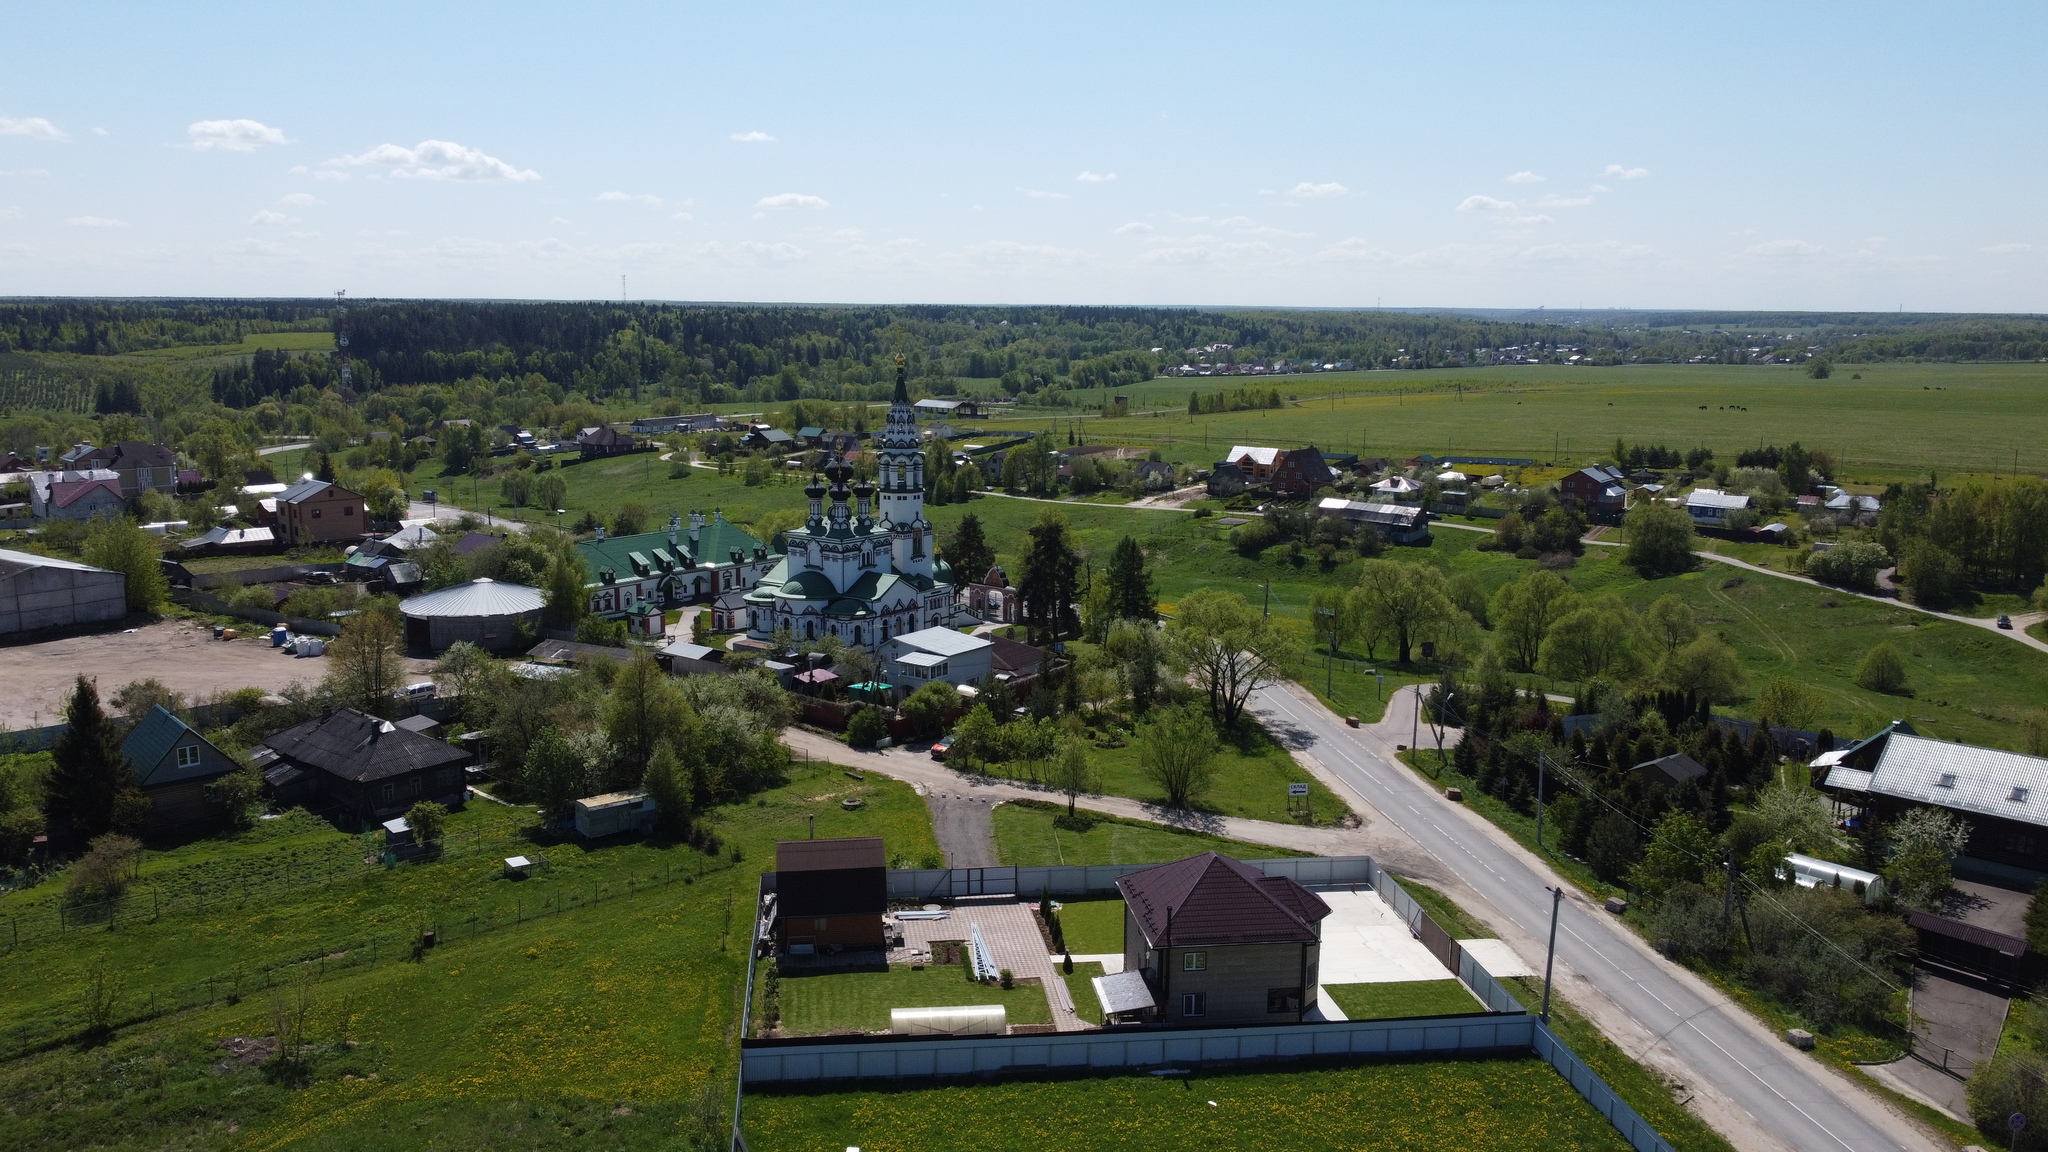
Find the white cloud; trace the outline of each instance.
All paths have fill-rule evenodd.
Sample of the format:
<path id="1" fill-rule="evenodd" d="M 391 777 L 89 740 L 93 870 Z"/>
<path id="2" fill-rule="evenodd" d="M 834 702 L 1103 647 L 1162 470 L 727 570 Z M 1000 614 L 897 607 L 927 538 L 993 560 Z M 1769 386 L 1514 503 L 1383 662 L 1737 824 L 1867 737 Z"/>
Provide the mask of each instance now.
<path id="1" fill-rule="evenodd" d="M 672 218 L 679 221 L 688 221 L 694 219 L 693 213 L 686 211 L 681 211 L 674 214 Z"/>
<path id="2" fill-rule="evenodd" d="M 271 226 L 301 223 L 300 218 L 288 216 L 283 213 L 270 210 L 259 210 L 249 220 L 249 224 Z"/>
<path id="3" fill-rule="evenodd" d="M 294 193 L 280 197 L 279 203 L 302 207 L 309 207 L 320 206 L 325 203 L 310 193 Z"/>
<path id="4" fill-rule="evenodd" d="M 1024 188 L 1020 187 L 1018 191 L 1028 197 L 1038 199 L 1062 200 L 1070 198 L 1064 193 Z"/>
<path id="5" fill-rule="evenodd" d="M 1085 170 L 1075 177 L 1078 182 L 1091 183 L 1097 183 L 1113 181 L 1117 179 L 1117 174 L 1113 172 L 1101 174 Z"/>
<path id="6" fill-rule="evenodd" d="M 19 218 L 24 215 L 23 210 L 18 206 L 11 206 L 6 208 L 0 208 L 0 218 Z"/>
<path id="7" fill-rule="evenodd" d="M 0 116 L 0 135 L 17 135 L 55 141 L 67 140 L 67 134 L 43 117 L 13 118 Z"/>
<path id="8" fill-rule="evenodd" d="M 649 194 L 633 194 L 616 191 L 609 191 L 598 194 L 595 199 L 601 202 L 636 202 L 658 207 L 664 202 L 659 197 Z"/>
<path id="9" fill-rule="evenodd" d="M 1211 258 L 1209 249 L 1196 245 L 1159 248 L 1148 251 L 1137 257 L 1137 262 L 1149 264 L 1185 264 L 1205 262 Z"/>
<path id="10" fill-rule="evenodd" d="M 1127 234 L 1150 233 L 1154 231 L 1153 225 L 1141 222 L 1130 222 L 1115 229 L 1116 234 Z"/>
<path id="11" fill-rule="evenodd" d="M 200 150 L 215 150 L 241 152 L 249 152 L 266 145 L 282 145 L 289 142 L 281 129 L 271 127 L 251 119 L 222 119 L 193 122 L 187 129 L 191 147 Z"/>
<path id="12" fill-rule="evenodd" d="M 1520 184 L 1528 184 L 1544 182 L 1546 178 L 1530 170 L 1521 170 L 1506 177 L 1506 182 Z"/>
<path id="13" fill-rule="evenodd" d="M 1596 183 L 1591 186 L 1590 191 L 1597 193 L 1609 193 L 1613 190 L 1605 185 Z"/>
<path id="14" fill-rule="evenodd" d="M 519 169 L 480 150 L 445 141 L 427 140 L 411 148 L 385 143 L 358 154 L 341 156 L 324 162 L 323 167 L 330 170 L 352 167 L 387 168 L 394 177 L 407 179 L 522 182 L 541 179 L 540 174 L 530 169 Z"/>
<path id="15" fill-rule="evenodd" d="M 1821 246 L 1797 239 L 1783 239 L 1756 244 L 1743 250 L 1740 255 L 1753 258 L 1776 259 L 1796 258 L 1817 255 L 1823 251 Z"/>
<path id="16" fill-rule="evenodd" d="M 1518 208 L 1515 202 L 1480 194 L 1476 194 L 1468 197 L 1458 205 L 1456 210 L 1461 212 L 1490 211 L 1513 212 Z"/>
<path id="17" fill-rule="evenodd" d="M 79 227 L 104 228 L 125 228 L 129 225 L 124 221 L 118 219 L 92 216 L 68 217 L 65 222 L 69 225 Z"/>
<path id="18" fill-rule="evenodd" d="M 1348 188 L 1340 183 L 1330 182 L 1321 183 L 1301 182 L 1289 190 L 1288 196 L 1302 198 L 1328 198 L 1344 196 L 1349 192 Z"/>
<path id="19" fill-rule="evenodd" d="M 1986 247 L 1980 250 L 1992 254 L 2013 254 L 2030 251 L 2034 247 L 2030 244 L 2017 242 L 2008 242 Z"/>
<path id="20" fill-rule="evenodd" d="M 757 130 L 740 133 L 732 133 L 729 138 L 733 141 L 747 143 L 768 143 L 777 142 L 777 137 Z"/>
<path id="21" fill-rule="evenodd" d="M 962 253 L 971 263 L 982 265 L 1018 266 L 1023 265 L 1070 265 L 1078 263 L 1085 258 L 1085 253 L 1079 250 L 1028 244 L 1011 241 L 993 241 L 968 246 Z"/>
<path id="22" fill-rule="evenodd" d="M 765 210 L 775 210 L 791 208 L 824 209 L 829 207 L 829 202 L 821 196 L 792 192 L 788 192 L 762 198 L 756 202 L 755 208 Z"/>
<path id="23" fill-rule="evenodd" d="M 1644 178 L 1650 175 L 1649 169 L 1640 167 L 1626 168 L 1619 164 L 1610 164 L 1602 172 L 1603 177 L 1617 178 L 1626 180 Z"/>
<path id="24" fill-rule="evenodd" d="M 1552 195 L 1547 195 L 1535 201 L 1536 206 L 1548 208 L 1572 208 L 1589 206 L 1594 202 L 1594 198 L 1590 195 L 1582 197 L 1569 198 Z"/>
<path id="25" fill-rule="evenodd" d="M 51 173 L 46 169 L 16 169 L 12 170 L 0 170 L 0 176 L 16 176 L 37 178 L 48 177 Z"/>
<path id="26" fill-rule="evenodd" d="M 108 130 L 103 127 L 94 126 L 91 130 L 94 135 L 104 137 L 109 135 Z"/>

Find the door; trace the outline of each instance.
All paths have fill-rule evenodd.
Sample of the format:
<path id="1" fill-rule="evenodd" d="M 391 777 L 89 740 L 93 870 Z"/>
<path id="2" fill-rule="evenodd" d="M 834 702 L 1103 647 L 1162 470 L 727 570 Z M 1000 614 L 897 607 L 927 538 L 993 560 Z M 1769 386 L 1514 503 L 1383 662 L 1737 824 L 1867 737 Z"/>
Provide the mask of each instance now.
<path id="1" fill-rule="evenodd" d="M 964 868 L 951 869 L 948 876 L 950 893 L 953 897 L 996 895 L 1016 896 L 1017 892 L 1017 866 L 1000 867 Z"/>

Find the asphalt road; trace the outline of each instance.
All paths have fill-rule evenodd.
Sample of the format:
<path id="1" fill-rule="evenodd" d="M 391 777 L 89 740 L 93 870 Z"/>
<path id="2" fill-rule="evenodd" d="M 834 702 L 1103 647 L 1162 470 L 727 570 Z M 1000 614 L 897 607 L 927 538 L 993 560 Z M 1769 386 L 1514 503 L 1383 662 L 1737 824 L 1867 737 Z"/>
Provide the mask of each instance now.
<path id="1" fill-rule="evenodd" d="M 1938 1146 L 1919 1129 L 1838 1073 L 1776 1039 L 1751 1016 L 1657 954 L 1582 894 L 1568 886 L 1557 937 L 1558 963 L 1589 983 L 1642 1026 L 1737 1109 L 1748 1113 L 1767 1142 L 1727 1133 L 1740 1148 L 1779 1145 L 1799 1152 L 1918 1152 Z M 1561 881 L 1463 806 L 1448 802 L 1411 770 L 1389 759 L 1394 749 L 1375 731 L 1350 729 L 1320 706 L 1282 688 L 1268 688 L 1252 700 L 1273 730 L 1307 749 L 1372 806 L 1456 873 L 1516 927 L 1540 942 L 1547 936 L 1551 903 L 1546 887 Z"/>

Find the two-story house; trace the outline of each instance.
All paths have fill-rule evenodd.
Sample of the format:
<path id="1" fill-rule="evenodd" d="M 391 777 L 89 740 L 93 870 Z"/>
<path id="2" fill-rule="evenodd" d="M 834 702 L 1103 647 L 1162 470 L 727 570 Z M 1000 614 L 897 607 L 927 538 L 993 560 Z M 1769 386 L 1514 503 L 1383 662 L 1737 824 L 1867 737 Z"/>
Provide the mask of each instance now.
<path id="1" fill-rule="evenodd" d="M 1142 972 L 1161 1021 L 1181 1024 L 1299 1022 L 1315 1002 L 1320 954 L 1320 924 L 1332 911 L 1321 898 L 1289 877 L 1268 876 L 1253 867 L 1213 852 L 1205 853 L 1125 875 L 1116 882 L 1125 904 L 1124 972 Z"/>
<path id="2" fill-rule="evenodd" d="M 328 481 L 304 480 L 289 487 L 276 498 L 278 531 L 288 544 L 295 546 L 330 542 L 353 541 L 369 528 L 363 497 Z"/>

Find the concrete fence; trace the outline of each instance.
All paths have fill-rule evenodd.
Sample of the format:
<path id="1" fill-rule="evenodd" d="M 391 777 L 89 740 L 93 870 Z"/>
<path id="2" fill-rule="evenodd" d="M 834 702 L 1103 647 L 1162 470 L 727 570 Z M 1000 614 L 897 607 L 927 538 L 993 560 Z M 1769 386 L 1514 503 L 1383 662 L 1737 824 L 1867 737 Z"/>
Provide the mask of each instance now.
<path id="1" fill-rule="evenodd" d="M 910 1040 L 887 1036 L 746 1040 L 741 1053 L 742 1075 L 749 1086 L 828 1080 L 894 1079 L 1192 1065 L 1232 1065 L 1274 1060 L 1356 1057 L 1469 1057 L 1531 1050 L 1533 1017 L 1474 1014 L 1470 1016 L 1215 1028 L 1148 1027 L 1020 1036 L 950 1037 Z"/>
<path id="2" fill-rule="evenodd" d="M 334 637 L 340 635 L 341 627 L 331 621 L 319 621 L 291 616 L 270 610 L 232 606 L 214 596 L 201 592 L 177 593 L 173 598 L 181 605 L 212 614 L 224 615 L 267 625 L 284 624 L 295 633 Z"/>

